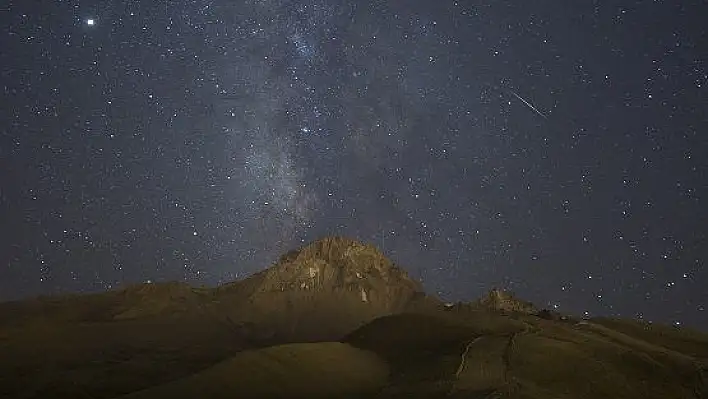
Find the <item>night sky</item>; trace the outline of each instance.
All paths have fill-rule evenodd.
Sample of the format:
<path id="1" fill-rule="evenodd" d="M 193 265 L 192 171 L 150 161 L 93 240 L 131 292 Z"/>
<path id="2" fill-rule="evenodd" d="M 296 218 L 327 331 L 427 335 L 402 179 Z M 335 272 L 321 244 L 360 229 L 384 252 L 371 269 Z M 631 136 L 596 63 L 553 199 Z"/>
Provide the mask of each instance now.
<path id="1" fill-rule="evenodd" d="M 5 1 L 0 8 L 0 299 L 9 300 L 42 294 L 107 290 L 136 282 L 177 280 L 211 286 L 246 276 L 271 265 L 284 252 L 327 235 L 345 235 L 375 244 L 433 292 L 450 301 L 474 299 L 497 285 L 539 305 L 581 315 L 615 315 L 708 328 L 708 5 L 703 1 L 347 1 L 327 0 Z"/>

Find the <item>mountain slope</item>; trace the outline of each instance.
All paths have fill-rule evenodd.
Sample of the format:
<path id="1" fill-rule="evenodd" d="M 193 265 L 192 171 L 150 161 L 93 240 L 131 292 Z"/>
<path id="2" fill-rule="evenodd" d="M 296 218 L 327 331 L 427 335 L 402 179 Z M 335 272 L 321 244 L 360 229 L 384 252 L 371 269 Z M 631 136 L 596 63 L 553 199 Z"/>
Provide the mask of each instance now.
<path id="1" fill-rule="evenodd" d="M 219 288 L 216 293 L 219 303 L 216 307 L 219 314 L 227 315 L 235 324 L 248 324 L 272 331 L 279 342 L 337 340 L 354 329 L 378 317 L 416 309 L 433 309 L 440 306 L 440 300 L 426 296 L 420 283 L 411 279 L 373 246 L 342 237 L 328 237 L 286 254 L 273 266 L 245 280 Z"/>
<path id="2" fill-rule="evenodd" d="M 40 398 L 48 395 L 73 397 L 87 395 L 94 398 L 110 397 L 185 377 L 227 359 L 242 350 L 289 342 L 307 342 L 339 339 L 352 330 L 378 317 L 414 308 L 434 308 L 440 302 L 423 294 L 420 284 L 412 280 L 375 248 L 349 239 L 334 237 L 318 241 L 285 255 L 272 267 L 243 280 L 212 289 L 191 287 L 182 283 L 142 284 L 100 294 L 55 296 L 0 304 L 0 397 Z"/>
<path id="3" fill-rule="evenodd" d="M 345 395 L 370 394 L 380 389 L 386 382 L 388 375 L 388 365 L 374 353 L 356 348 L 342 343 L 330 342 L 328 343 L 312 343 L 290 344 L 243 352 L 214 366 L 186 378 L 122 397 L 120 399 L 186 398 L 279 398 L 311 398 L 340 397 Z"/>
<path id="4" fill-rule="evenodd" d="M 246 279 L 215 288 L 194 288 L 182 283 L 143 284 L 101 294 L 57 296 L 0 304 L 0 398 L 114 398 L 126 395 L 133 398 L 192 397 L 249 397 L 510 398 L 707 398 L 708 336 L 702 332 L 617 319 L 579 320 L 543 310 L 498 289 L 471 303 L 446 304 L 422 292 L 422 287 L 371 246 L 338 236 L 320 240 L 287 254 L 269 268 Z"/>
<path id="5" fill-rule="evenodd" d="M 391 370 L 390 382 L 377 394 L 382 398 L 432 398 L 437 397 L 484 398 L 488 397 L 519 398 L 595 398 L 602 397 L 625 398 L 703 398 L 707 396 L 705 381 L 705 359 L 697 358 L 622 333 L 592 322 L 568 323 L 547 320 L 522 313 L 510 314 L 485 311 L 471 311 L 464 315 L 395 315 L 376 320 L 351 334 L 346 341 L 354 346 L 373 351 L 389 362 Z M 674 339 L 692 335 L 695 343 L 708 348 L 708 337 L 676 332 Z"/>

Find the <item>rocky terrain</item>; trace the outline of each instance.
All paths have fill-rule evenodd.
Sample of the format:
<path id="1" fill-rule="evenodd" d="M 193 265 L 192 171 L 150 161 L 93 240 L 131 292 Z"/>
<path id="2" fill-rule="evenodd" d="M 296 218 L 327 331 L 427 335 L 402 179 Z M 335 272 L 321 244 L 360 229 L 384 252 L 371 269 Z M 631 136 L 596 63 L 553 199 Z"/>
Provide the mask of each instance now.
<path id="1" fill-rule="evenodd" d="M 446 304 L 423 291 L 423 287 L 372 246 L 341 237 L 328 237 L 286 254 L 273 266 L 247 278 L 215 288 L 196 288 L 180 283 L 144 284 L 99 294 L 57 296 L 0 304 L 0 398 L 314 398 L 681 398 L 708 398 L 708 335 L 693 330 L 614 319 L 582 320 L 542 309 L 497 288 L 471 303 Z"/>

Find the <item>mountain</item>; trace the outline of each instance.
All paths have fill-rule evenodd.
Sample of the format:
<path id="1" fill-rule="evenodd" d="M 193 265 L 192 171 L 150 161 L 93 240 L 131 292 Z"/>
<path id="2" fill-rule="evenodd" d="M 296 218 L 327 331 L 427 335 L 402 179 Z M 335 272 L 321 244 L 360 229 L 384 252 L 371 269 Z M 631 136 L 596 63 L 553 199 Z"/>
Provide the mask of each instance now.
<path id="1" fill-rule="evenodd" d="M 708 335 L 693 330 L 618 319 L 581 320 L 545 310 L 497 288 L 471 303 L 446 304 L 424 293 L 423 287 L 371 245 L 341 237 L 327 237 L 283 255 L 274 265 L 245 279 L 214 288 L 197 288 L 181 283 L 141 284 L 99 294 L 54 296 L 0 304 L 0 398 L 114 398 L 135 399 L 176 398 L 278 398 L 282 397 L 333 398 L 503 398 L 708 398 Z"/>
<path id="2" fill-rule="evenodd" d="M 382 316 L 425 308 L 433 309 L 440 306 L 440 301 L 425 294 L 421 284 L 413 280 L 401 269 L 395 265 L 373 246 L 342 237 L 328 237 L 286 254 L 273 266 L 244 280 L 218 288 L 215 294 L 221 305 L 217 307 L 219 313 L 226 315 L 236 324 L 247 324 L 272 331 L 280 342 L 335 340 L 367 322 Z"/>
<path id="3" fill-rule="evenodd" d="M 531 314 L 539 312 L 539 310 L 531 303 L 517 298 L 511 293 L 494 287 L 488 294 L 477 301 L 478 306 L 492 310 L 504 312 L 513 312 Z"/>

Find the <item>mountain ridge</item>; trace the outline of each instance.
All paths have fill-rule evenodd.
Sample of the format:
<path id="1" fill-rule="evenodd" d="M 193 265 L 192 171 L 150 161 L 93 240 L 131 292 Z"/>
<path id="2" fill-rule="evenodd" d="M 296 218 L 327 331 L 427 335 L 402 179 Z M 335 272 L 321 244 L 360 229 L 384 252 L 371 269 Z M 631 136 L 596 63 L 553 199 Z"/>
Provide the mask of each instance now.
<path id="1" fill-rule="evenodd" d="M 90 397 L 95 399 L 126 398 L 186 398 L 206 392 L 210 398 L 251 397 L 413 398 L 468 397 L 542 398 L 551 397 L 582 398 L 613 396 L 619 398 L 707 398 L 708 335 L 693 330 L 614 319 L 578 319 L 539 308 L 497 287 L 473 302 L 446 303 L 424 292 L 422 286 L 372 245 L 343 237 L 326 237 L 284 254 L 270 267 L 248 277 L 213 288 L 194 287 L 178 282 L 139 284 L 99 294 L 57 296 L 0 304 L 0 397 L 29 399 Z"/>

